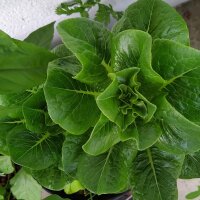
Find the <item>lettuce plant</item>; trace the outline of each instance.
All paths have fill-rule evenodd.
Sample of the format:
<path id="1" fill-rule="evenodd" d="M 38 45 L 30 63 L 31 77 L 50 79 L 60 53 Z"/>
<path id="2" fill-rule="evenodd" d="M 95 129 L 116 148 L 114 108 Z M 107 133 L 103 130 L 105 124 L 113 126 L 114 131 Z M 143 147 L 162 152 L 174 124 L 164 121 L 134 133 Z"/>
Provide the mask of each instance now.
<path id="1" fill-rule="evenodd" d="M 15 186 L 12 193 L 19 199 L 38 200 L 38 197 L 17 196 L 16 183 L 20 176 L 27 177 L 33 182 L 35 178 L 41 186 L 53 190 L 68 190 L 69 184 L 76 183 L 80 189 L 84 189 L 98 195 L 103 194 L 121 193 L 127 190 L 132 190 L 134 200 L 177 200 L 177 178 L 200 178 L 200 119 L 199 115 L 200 105 L 200 52 L 189 46 L 189 35 L 187 27 L 184 21 L 175 10 L 161 0 L 140 0 L 129 6 L 122 17 L 114 26 L 111 31 L 106 28 L 100 23 L 84 18 L 77 18 L 65 20 L 58 24 L 57 29 L 63 43 L 48 51 L 53 33 L 52 31 L 53 23 L 33 33 L 24 41 L 19 41 L 11 38 L 6 34 L 0 31 L 0 152 L 10 165 L 14 163 L 23 167 L 11 181 Z"/>

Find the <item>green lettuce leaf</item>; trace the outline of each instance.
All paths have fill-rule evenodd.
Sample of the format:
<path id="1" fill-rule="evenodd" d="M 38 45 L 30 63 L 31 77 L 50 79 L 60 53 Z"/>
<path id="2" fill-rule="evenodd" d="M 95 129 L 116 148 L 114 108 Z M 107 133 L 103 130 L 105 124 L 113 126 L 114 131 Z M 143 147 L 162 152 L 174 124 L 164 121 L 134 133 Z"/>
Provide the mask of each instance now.
<path id="1" fill-rule="evenodd" d="M 197 50 L 172 41 L 166 40 L 158 40 L 154 43 L 152 52 L 153 56 L 153 66 L 156 71 L 166 80 L 166 85 L 161 88 L 169 94 L 166 97 L 173 107 L 188 119 L 196 124 L 200 125 L 200 120 L 199 116 L 200 108 L 200 94 L 199 96 L 200 88 L 200 80 L 198 75 L 200 72 L 200 51 Z"/>
<path id="2" fill-rule="evenodd" d="M 106 63 L 108 63 L 110 57 L 109 50 L 109 42 L 111 35 L 109 31 L 101 24 L 85 18 L 76 18 L 70 19 L 64 21 L 59 24 L 57 28 L 60 35 L 64 43 L 69 50 L 73 52 L 74 55 L 78 58 L 82 65 L 82 70 L 74 77 L 84 83 L 95 85 L 100 88 L 105 85 L 109 82 L 107 75 L 107 67 Z"/>
<path id="3" fill-rule="evenodd" d="M 99 120 L 95 126 L 88 141 L 83 145 L 83 150 L 87 153 L 91 155 L 98 155 L 103 153 L 109 150 L 113 145 L 117 144 L 121 140 L 120 135 L 121 131 L 119 127 L 114 123 L 112 122 L 107 118 L 103 115 L 102 114 Z"/>
<path id="4" fill-rule="evenodd" d="M 65 186 L 69 181 L 70 180 L 68 176 L 62 171 L 58 169 L 58 166 L 54 165 L 53 165 L 48 168 L 41 170 L 33 170 L 31 171 L 31 175 L 37 180 L 39 184 L 46 188 L 50 190 L 58 191 L 63 190 Z"/>
<path id="5" fill-rule="evenodd" d="M 0 30 L 0 89 L 0 94 L 16 93 L 23 90 L 27 89 L 31 89 L 32 87 L 37 86 L 41 84 L 45 81 L 46 75 L 47 66 L 50 61 L 56 58 L 56 56 L 48 51 L 44 49 L 28 43 L 12 39 Z M 3 42 L 1 38 L 6 38 Z"/>
<path id="6" fill-rule="evenodd" d="M 43 89 L 39 89 L 39 90 L 25 101 L 22 108 L 24 117 L 26 122 L 26 128 L 31 131 L 37 133 L 42 133 L 46 130 L 45 121 L 46 120 L 45 115 L 46 103 L 44 95 Z"/>
<path id="7" fill-rule="evenodd" d="M 81 135 L 72 135 L 67 133 L 66 136 L 65 140 L 62 147 L 62 164 L 64 172 L 74 178 L 76 177 L 76 174 L 80 156 L 84 153 L 83 152 L 82 146 L 88 139 L 88 133 Z"/>
<path id="8" fill-rule="evenodd" d="M 162 147 L 172 151 L 172 155 L 174 153 L 194 153 L 194 152 L 199 150 L 200 148 L 200 126 L 199 126 L 192 122 L 187 119 L 182 115 L 167 101 L 165 97 L 162 97 L 157 99 L 156 104 L 158 108 L 155 116 L 159 121 L 160 119 L 160 124 L 163 131 L 163 133 L 159 139 L 157 145 L 162 146 Z"/>
<path id="9" fill-rule="evenodd" d="M 199 151 L 192 154 L 189 154 L 185 156 L 185 159 L 183 164 L 181 173 L 180 178 L 183 179 L 187 179 L 200 178 L 200 153 Z"/>
<path id="10" fill-rule="evenodd" d="M 0 122 L 0 154 L 7 155 L 9 155 L 9 151 L 7 142 L 7 138 L 10 133 L 12 130 L 13 129 L 16 127 L 16 124 L 10 123 L 4 123 Z"/>
<path id="11" fill-rule="evenodd" d="M 52 40 L 54 35 L 54 26 L 55 22 L 53 22 L 51 23 L 46 25 L 36 30 L 29 35 L 24 41 L 35 44 L 35 45 L 48 49 L 50 49 Z"/>
<path id="12" fill-rule="evenodd" d="M 56 46 L 50 51 L 60 58 L 67 57 L 68 56 L 72 56 L 73 54 L 69 49 L 68 50 L 64 44 L 60 44 Z"/>
<path id="13" fill-rule="evenodd" d="M 137 152 L 135 149 L 135 143 L 130 140 L 125 142 L 117 144 L 113 147 L 106 153 L 98 156 L 93 156 L 86 154 L 81 155 L 78 165 L 78 171 L 77 175 L 78 179 L 82 185 L 90 191 L 96 194 L 115 193 L 119 192 L 124 191 L 128 188 L 129 184 L 129 178 L 130 166 Z"/>
<path id="14" fill-rule="evenodd" d="M 22 110 L 22 106 L 25 101 L 30 97 L 31 97 L 32 93 L 33 92 L 27 91 L 21 91 L 23 92 L 16 93 L 12 93 L 4 95 L 0 95 L 0 121 L 8 121 L 8 119 L 16 119 L 13 121 L 20 120 L 24 120 L 24 116 Z"/>
<path id="15" fill-rule="evenodd" d="M 115 74 L 111 74 L 113 77 L 113 81 L 97 98 L 97 104 L 102 113 L 111 121 L 117 124 L 123 131 L 137 119 L 135 118 L 140 118 L 147 122 L 151 119 L 153 115 L 156 110 L 156 106 L 152 104 L 137 91 L 139 87 L 139 83 L 137 81 L 137 75 L 140 69 L 135 67 L 133 68 L 128 68 L 118 72 Z"/>
<path id="16" fill-rule="evenodd" d="M 72 77 L 65 68 L 55 67 L 51 66 L 48 70 L 48 77 L 44 87 L 45 97 L 47 102 L 48 110 L 50 116 L 55 123 L 60 125 L 63 129 L 67 130 L 71 134 L 79 135 L 85 133 L 89 128 L 95 124 L 99 117 L 100 113 L 95 101 L 95 96 L 98 95 L 98 92 L 94 91 L 88 86 L 72 78 Z"/>
<path id="17" fill-rule="evenodd" d="M 58 67 L 63 68 L 69 73 L 74 76 L 78 73 L 79 73 L 81 69 L 81 65 L 80 63 L 75 56 L 71 55 L 69 56 L 63 57 L 55 60 L 49 63 L 48 67 L 50 68 L 53 67 Z"/>
<path id="18" fill-rule="evenodd" d="M 80 190 L 84 190 L 85 188 L 81 185 L 79 181 L 75 180 L 65 186 L 64 190 L 66 194 L 73 194 L 79 192 Z"/>
<path id="19" fill-rule="evenodd" d="M 170 6 L 161 0 L 140 0 L 135 3 L 131 4 L 126 10 L 123 16 L 116 24 L 113 29 L 114 33 L 129 29 L 136 29 L 144 31 L 149 33 L 154 39 L 161 38 L 173 40 L 187 45 L 189 44 L 189 34 L 186 23 L 182 18 L 175 10 L 175 9 Z"/>
<path id="20" fill-rule="evenodd" d="M 137 149 L 140 150 L 144 150 L 150 147 L 157 142 L 160 137 L 162 134 L 163 133 L 161 128 L 159 124 L 156 120 L 152 120 L 152 122 L 147 123 L 143 123 L 139 124 L 138 122 L 137 126 L 138 138 L 136 138 L 137 145 Z"/>
<path id="21" fill-rule="evenodd" d="M 120 71 L 127 68 L 137 67 L 141 70 L 140 71 L 137 76 L 138 80 L 138 82 L 142 83 L 140 86 L 139 91 L 143 94 L 148 98 L 149 98 L 154 95 L 155 95 L 155 91 L 162 87 L 165 82 L 159 74 L 152 69 L 151 62 L 151 57 L 152 39 L 150 35 L 149 34 L 142 31 L 136 30 L 126 30 L 114 36 L 112 42 L 112 65 L 115 70 L 116 71 Z"/>
<path id="22" fill-rule="evenodd" d="M 46 168 L 57 162 L 60 155 L 61 155 L 61 151 L 63 140 L 63 139 L 62 135 L 51 135 L 51 134 L 47 132 L 42 134 L 37 134 L 29 131 L 24 128 L 24 126 L 20 125 L 13 129 L 8 136 L 7 140 L 10 154 L 12 159 L 15 163 L 25 167 L 27 167 L 34 170 L 41 170 Z"/>
<path id="23" fill-rule="evenodd" d="M 153 147 L 139 153 L 134 161 L 131 176 L 131 182 L 133 193 L 133 198 L 136 200 L 147 200 L 151 199 L 160 200 L 177 200 L 178 198 L 177 185 L 176 180 L 179 176 L 181 171 L 181 167 L 184 159 L 184 155 L 179 154 L 173 154 L 159 149 L 155 147 Z"/>

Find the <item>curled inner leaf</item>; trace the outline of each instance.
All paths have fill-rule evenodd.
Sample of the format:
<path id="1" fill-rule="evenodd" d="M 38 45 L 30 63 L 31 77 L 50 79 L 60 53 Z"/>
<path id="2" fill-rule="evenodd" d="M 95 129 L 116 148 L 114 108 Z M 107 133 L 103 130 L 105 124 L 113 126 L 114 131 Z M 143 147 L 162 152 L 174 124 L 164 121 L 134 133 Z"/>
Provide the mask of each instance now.
<path id="1" fill-rule="evenodd" d="M 139 117 L 144 118 L 147 116 L 147 108 L 143 100 L 139 98 L 139 97 L 135 90 L 128 86 L 123 84 L 120 84 L 119 87 L 120 92 L 119 99 L 120 105 L 119 103 L 119 108 L 123 115 L 127 115 L 128 113 L 132 113 L 132 117 L 135 118 L 139 116 Z"/>
<path id="2" fill-rule="evenodd" d="M 141 94 L 139 92 L 140 83 L 137 80 L 137 75 L 141 69 L 135 67 L 131 67 L 116 73 L 113 79 L 113 81 L 106 89 L 103 93 L 98 96 L 97 100 L 97 104 L 100 109 L 105 116 L 110 120 L 118 125 L 123 131 L 129 126 L 133 123 L 135 123 L 136 118 L 142 119 L 145 123 L 150 121 L 156 110 L 156 106 L 152 104 Z"/>

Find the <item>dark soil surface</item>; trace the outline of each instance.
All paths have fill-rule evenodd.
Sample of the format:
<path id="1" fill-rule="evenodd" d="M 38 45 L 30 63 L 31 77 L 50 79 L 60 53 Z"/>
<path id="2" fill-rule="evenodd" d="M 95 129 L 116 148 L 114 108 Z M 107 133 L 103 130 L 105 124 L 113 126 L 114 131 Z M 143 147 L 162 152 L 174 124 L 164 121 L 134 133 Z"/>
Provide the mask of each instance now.
<path id="1" fill-rule="evenodd" d="M 92 195 L 92 200 L 132 200 L 131 194 L 130 192 L 126 192 L 126 193 L 115 195 L 102 195 L 98 196 L 96 195 Z M 71 195 L 67 195 L 63 192 L 56 192 L 53 194 L 58 194 L 60 196 L 64 198 L 70 198 L 72 200 L 90 200 L 91 198 L 90 194 L 79 193 Z"/>

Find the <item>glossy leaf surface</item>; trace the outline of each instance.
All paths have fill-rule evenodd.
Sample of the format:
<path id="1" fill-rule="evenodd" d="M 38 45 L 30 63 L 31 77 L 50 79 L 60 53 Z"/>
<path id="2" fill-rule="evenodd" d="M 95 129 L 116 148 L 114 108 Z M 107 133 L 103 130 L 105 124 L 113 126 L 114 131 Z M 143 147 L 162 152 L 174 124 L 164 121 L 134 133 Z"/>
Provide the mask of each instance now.
<path id="1" fill-rule="evenodd" d="M 79 82 L 71 77 L 71 75 L 64 69 L 56 67 L 52 67 L 48 69 L 48 77 L 44 88 L 46 101 L 47 101 L 48 110 L 49 114 L 53 121 L 69 132 L 73 134 L 78 135 L 82 134 L 95 124 L 99 116 L 99 111 L 95 101 L 94 97 L 97 93 L 91 89 L 85 84 Z"/>
<path id="2" fill-rule="evenodd" d="M 112 42 L 112 65 L 116 72 L 127 68 L 131 68 L 136 67 L 140 69 L 140 72 L 137 74 L 138 82 L 145 84 L 141 84 L 139 89 L 146 97 L 150 97 L 154 95 L 154 91 L 160 89 L 158 88 L 162 87 L 165 82 L 163 78 L 155 71 L 152 69 L 151 62 L 152 52 L 151 54 L 152 43 L 152 39 L 150 35 L 149 34 L 142 31 L 136 30 L 126 30 L 114 36 Z"/>
<path id="3" fill-rule="evenodd" d="M 136 29 L 141 30 L 147 32 L 152 35 L 153 39 L 161 38 L 173 40 L 188 45 L 189 43 L 189 33 L 186 24 L 179 14 L 172 8 L 162 0 L 140 0 L 135 3 L 131 4 L 126 10 L 122 18 L 117 23 L 114 27 L 113 32 L 117 32 L 129 29 Z"/>
<path id="4" fill-rule="evenodd" d="M 19 126 L 12 130 L 8 137 L 8 145 L 10 154 L 13 161 L 18 164 L 35 170 L 39 170 L 44 169 L 50 166 L 55 163 L 58 159 L 59 154 L 60 155 L 63 139 L 64 138 L 60 135 L 53 136 L 48 133 L 42 134 L 38 134 L 31 132 L 27 130 L 22 126 Z"/>
<path id="5" fill-rule="evenodd" d="M 141 200 L 139 199 L 146 200 L 152 199 L 159 200 L 177 200 L 177 196 L 178 194 L 177 189 L 176 180 L 179 176 L 181 171 L 181 167 L 184 159 L 184 155 L 174 155 L 168 152 L 162 151 L 157 148 L 153 147 L 142 152 L 139 152 L 133 164 L 132 173 L 132 181 L 131 181 L 133 193 L 133 198 L 136 200 Z"/>
<path id="6" fill-rule="evenodd" d="M 77 176 L 81 184 L 89 190 L 97 194 L 114 193 L 125 190 L 128 186 L 128 182 L 130 166 L 137 152 L 134 148 L 135 148 L 135 143 L 131 141 L 126 142 L 117 144 L 106 153 L 98 156 L 92 156 L 85 154 L 81 156 L 78 166 L 78 172 Z"/>
<path id="7" fill-rule="evenodd" d="M 44 187 L 50 190 L 59 191 L 63 189 L 68 182 L 69 180 L 68 176 L 62 171 L 58 169 L 59 168 L 55 165 L 54 165 L 42 170 L 32 170 L 31 173 L 34 178 Z"/>
<path id="8" fill-rule="evenodd" d="M 163 146 L 163 147 L 179 153 L 192 153 L 199 150 L 200 148 L 200 126 L 197 125 L 187 119 L 176 110 L 171 104 L 163 97 L 164 98 L 160 98 L 158 102 L 157 101 L 158 111 L 156 115 L 156 118 L 160 119 L 160 124 L 163 131 L 163 133 L 159 139 L 158 144 L 159 145 Z"/>
<path id="9" fill-rule="evenodd" d="M 182 170 L 180 177 L 182 179 L 188 179 L 199 178 L 200 176 L 200 164 L 199 166 L 200 160 L 200 152 L 198 151 L 199 152 L 194 152 L 196 153 L 186 155 L 185 158 L 183 165 Z"/>
<path id="10" fill-rule="evenodd" d="M 190 48 L 175 42 L 167 40 L 158 40 L 154 43 L 153 50 L 153 66 L 156 71 L 166 80 L 167 80 L 166 85 L 163 89 L 168 93 L 167 98 L 170 103 L 182 114 L 188 119 L 193 122 L 200 125 L 199 119 L 200 103 L 199 105 L 200 99 L 200 80 L 198 75 L 200 72 L 200 53 L 197 49 Z"/>
<path id="11" fill-rule="evenodd" d="M 0 54 L 0 94 L 6 94 L 21 91 L 25 89 L 29 89 L 33 87 L 41 84 L 45 81 L 48 62 L 49 62 L 57 57 L 48 51 L 31 44 L 24 42 L 12 39 L 7 36 L 7 37 L 3 44 L 0 41 L 0 49 L 1 47 Z M 0 32 L 0 39 L 5 33 Z"/>
<path id="12" fill-rule="evenodd" d="M 110 32 L 101 24 L 85 18 L 79 19 L 72 19 L 61 22 L 58 26 L 58 31 L 64 43 L 69 50 L 73 52 L 76 57 L 78 58 L 82 65 L 82 69 L 80 73 L 76 75 L 76 79 L 82 82 L 90 84 L 95 84 L 100 83 L 100 85 L 104 84 L 108 81 L 107 72 L 106 68 L 101 64 L 105 60 L 106 62 L 109 57 L 109 48 Z"/>
<path id="13" fill-rule="evenodd" d="M 110 121 L 104 116 L 102 115 L 94 128 L 89 139 L 83 146 L 83 150 L 87 153 L 91 155 L 98 155 L 103 153 L 110 149 L 110 148 L 121 140 L 120 137 L 121 130 L 120 129 L 117 125 Z"/>
<path id="14" fill-rule="evenodd" d="M 65 140 L 63 144 L 62 151 L 62 161 L 63 169 L 66 174 L 70 174 L 73 177 L 75 177 L 77 170 L 78 165 L 80 156 L 84 153 L 83 152 L 82 145 L 86 142 L 88 138 L 88 134 L 81 135 L 79 136 L 68 134 L 66 134 L 66 136 Z"/>
<path id="15" fill-rule="evenodd" d="M 44 93 L 42 89 L 38 90 L 38 91 L 25 101 L 22 108 L 24 117 L 26 122 L 26 128 L 31 131 L 33 132 L 40 133 L 44 132 L 46 128 L 45 125 L 45 118 L 46 102 L 44 97 Z"/>
<path id="16" fill-rule="evenodd" d="M 51 47 L 51 43 L 54 35 L 54 26 L 55 22 L 53 22 L 51 23 L 46 25 L 38 29 L 30 34 L 25 40 L 27 42 L 32 43 L 41 47 L 48 49 Z"/>

